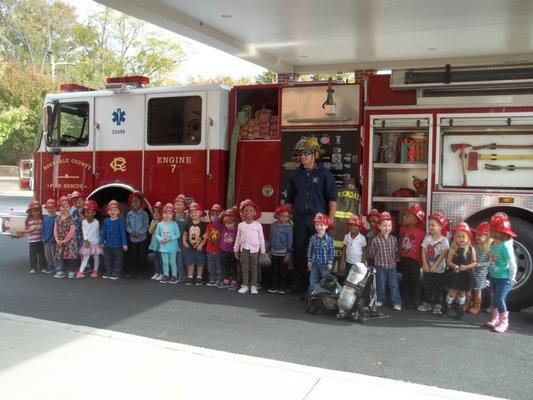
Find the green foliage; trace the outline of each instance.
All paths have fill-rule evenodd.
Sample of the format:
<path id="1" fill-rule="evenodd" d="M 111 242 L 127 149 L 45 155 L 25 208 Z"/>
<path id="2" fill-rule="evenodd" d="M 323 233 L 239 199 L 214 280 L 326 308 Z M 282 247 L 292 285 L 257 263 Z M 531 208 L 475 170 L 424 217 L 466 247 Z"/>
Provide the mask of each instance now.
<path id="1" fill-rule="evenodd" d="M 256 76 L 254 79 L 256 84 L 263 84 L 276 83 L 277 81 L 277 76 L 276 72 L 268 70 L 267 70 L 261 74 Z"/>
<path id="2" fill-rule="evenodd" d="M 214 78 L 205 78 L 201 76 L 188 77 L 188 85 L 201 85 L 220 84 L 232 87 L 234 86 L 241 85 L 251 84 L 252 82 L 251 77 L 243 77 L 237 78 L 227 75 L 221 75 Z"/>

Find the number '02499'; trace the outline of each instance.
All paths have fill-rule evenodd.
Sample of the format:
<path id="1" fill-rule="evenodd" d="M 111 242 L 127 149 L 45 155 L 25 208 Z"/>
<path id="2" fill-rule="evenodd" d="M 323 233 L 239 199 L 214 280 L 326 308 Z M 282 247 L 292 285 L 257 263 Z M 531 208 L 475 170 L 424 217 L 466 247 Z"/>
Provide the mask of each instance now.
<path id="1" fill-rule="evenodd" d="M 125 129 L 113 129 L 112 132 L 112 134 L 116 135 L 120 135 L 125 134 Z"/>

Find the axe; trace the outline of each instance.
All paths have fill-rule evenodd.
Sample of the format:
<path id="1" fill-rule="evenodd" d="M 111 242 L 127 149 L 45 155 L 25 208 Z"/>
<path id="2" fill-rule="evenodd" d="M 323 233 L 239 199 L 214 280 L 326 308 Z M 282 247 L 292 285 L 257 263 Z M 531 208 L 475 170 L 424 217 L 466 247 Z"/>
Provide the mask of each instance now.
<path id="1" fill-rule="evenodd" d="M 507 170 L 511 171 L 520 170 L 533 170 L 533 166 L 520 166 L 510 165 L 504 166 L 488 164 L 484 164 L 484 168 L 488 170 Z"/>
<path id="2" fill-rule="evenodd" d="M 533 160 L 533 154 L 515 154 L 517 155 L 509 154 L 500 155 L 496 154 L 480 154 L 476 152 L 470 152 L 468 155 L 469 160 L 468 161 L 468 170 L 478 170 L 478 160 Z"/>
<path id="3" fill-rule="evenodd" d="M 502 145 L 494 143 L 489 144 L 485 145 L 474 146 L 470 144 L 462 143 L 457 144 L 451 144 L 451 149 L 454 153 L 461 149 L 465 150 L 468 148 L 472 148 L 473 150 L 490 149 L 533 149 L 533 145 Z"/>

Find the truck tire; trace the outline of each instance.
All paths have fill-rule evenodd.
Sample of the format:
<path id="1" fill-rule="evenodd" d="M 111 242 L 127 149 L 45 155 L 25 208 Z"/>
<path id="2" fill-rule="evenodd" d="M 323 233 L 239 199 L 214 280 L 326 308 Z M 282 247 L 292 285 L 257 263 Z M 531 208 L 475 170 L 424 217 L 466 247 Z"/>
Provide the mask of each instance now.
<path id="1" fill-rule="evenodd" d="M 514 246 L 517 265 L 517 269 L 516 284 L 508 295 L 508 303 L 510 308 L 517 311 L 533 305 L 533 225 L 524 220 L 510 217 L 514 232 L 518 235 L 514 240 Z"/>

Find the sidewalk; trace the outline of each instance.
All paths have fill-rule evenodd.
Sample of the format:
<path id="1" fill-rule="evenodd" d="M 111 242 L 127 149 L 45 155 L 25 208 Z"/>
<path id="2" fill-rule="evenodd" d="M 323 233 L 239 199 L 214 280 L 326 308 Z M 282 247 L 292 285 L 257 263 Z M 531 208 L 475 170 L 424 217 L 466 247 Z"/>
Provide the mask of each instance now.
<path id="1" fill-rule="evenodd" d="M 0 399 L 37 399 L 41 400 L 84 399 L 194 399 L 214 398 L 221 399 L 307 399 L 370 398 L 375 399 L 392 398 L 396 400 L 439 399 L 489 399 L 490 397 L 363 375 L 336 371 L 212 350 L 115 332 L 0 313 Z"/>

